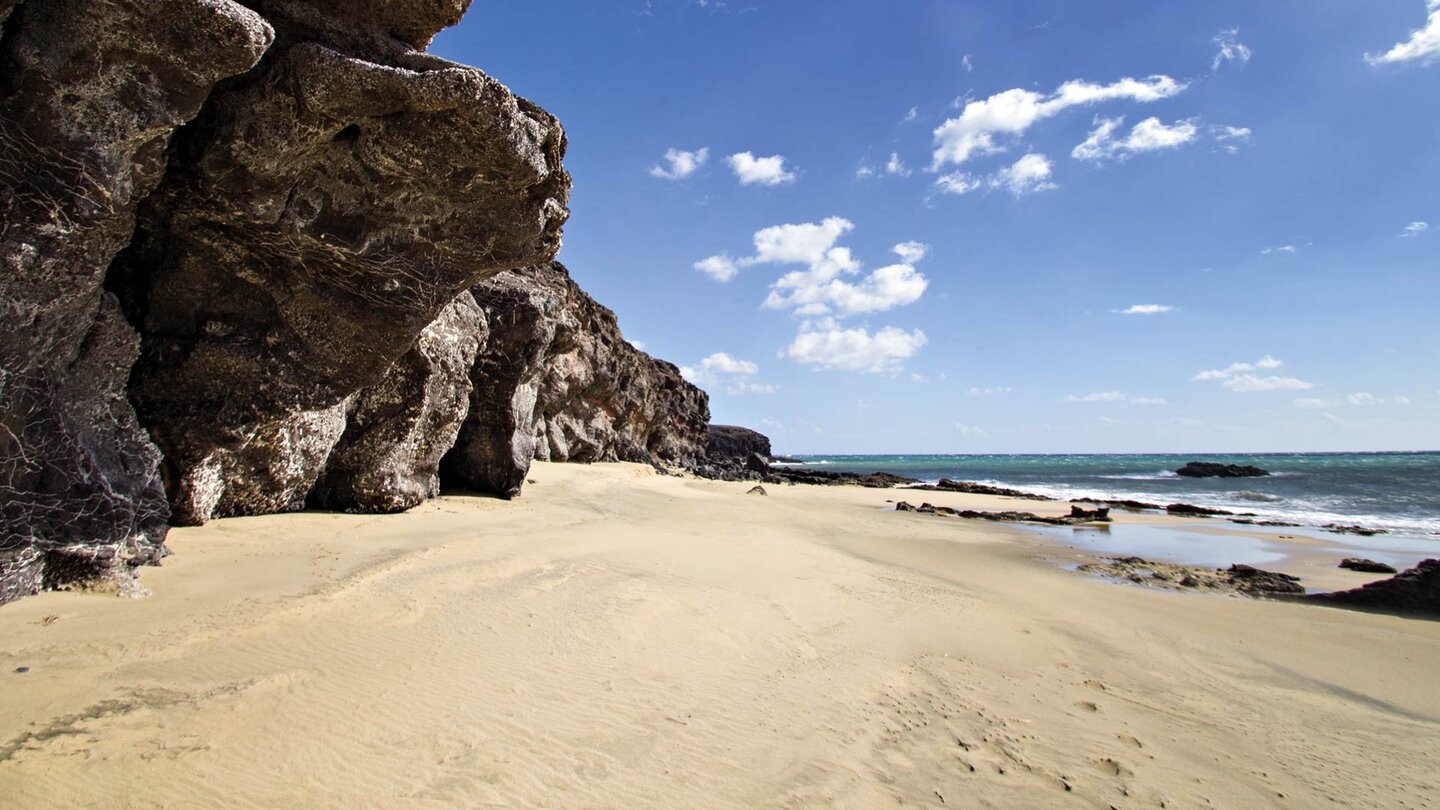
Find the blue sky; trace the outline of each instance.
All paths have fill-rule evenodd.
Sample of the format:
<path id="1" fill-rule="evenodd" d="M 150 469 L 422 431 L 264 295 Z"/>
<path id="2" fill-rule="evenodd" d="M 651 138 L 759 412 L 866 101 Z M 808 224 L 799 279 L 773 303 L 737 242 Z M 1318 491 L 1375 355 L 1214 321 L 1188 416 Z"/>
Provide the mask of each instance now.
<path id="1" fill-rule="evenodd" d="M 617 312 L 627 338 L 684 367 L 711 392 L 714 420 L 763 429 L 783 452 L 1194 452 L 1440 449 L 1440 0 L 1283 0 L 1240 2 L 879 0 L 477 0 L 463 23 L 436 38 L 435 53 L 480 67 L 559 116 L 568 129 L 575 190 L 561 258 L 589 293 Z"/>

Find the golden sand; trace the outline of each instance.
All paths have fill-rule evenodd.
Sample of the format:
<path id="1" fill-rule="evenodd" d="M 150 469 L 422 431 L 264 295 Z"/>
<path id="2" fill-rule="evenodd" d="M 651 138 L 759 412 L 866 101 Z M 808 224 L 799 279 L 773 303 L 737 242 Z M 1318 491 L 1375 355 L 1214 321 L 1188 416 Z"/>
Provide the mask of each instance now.
<path id="1" fill-rule="evenodd" d="M 1218 596 L 1180 595 L 1098 582 L 1064 568 L 1076 554 L 1033 534 L 998 526 L 885 511 L 895 493 L 851 488 L 771 487 L 768 498 L 743 494 L 751 485 L 664 478 L 632 465 L 537 465 L 523 500 L 446 497 L 401 516 L 295 515 L 233 520 L 171 533 L 174 556 L 142 576 L 149 598 L 54 593 L 0 607 L 0 806 L 213 807 L 892 807 L 1429 807 L 1440 803 L 1440 623 Z M 933 493 L 932 502 L 989 509 L 1001 500 Z"/>

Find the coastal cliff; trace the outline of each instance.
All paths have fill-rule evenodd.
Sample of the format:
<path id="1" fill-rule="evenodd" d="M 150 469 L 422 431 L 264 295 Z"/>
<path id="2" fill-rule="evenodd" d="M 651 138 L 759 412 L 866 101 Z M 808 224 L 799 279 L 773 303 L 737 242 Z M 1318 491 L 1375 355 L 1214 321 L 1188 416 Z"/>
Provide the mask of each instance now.
<path id="1" fill-rule="evenodd" d="M 440 460 L 449 454 L 447 484 L 513 496 L 532 458 L 689 465 L 702 456 L 709 401 L 669 364 L 653 360 L 622 340 L 614 315 L 585 296 L 553 260 L 566 217 L 570 180 L 562 165 L 567 140 L 558 120 L 480 71 L 423 53 L 434 33 L 460 20 L 469 0 L 94 0 L 0 2 L 0 471 L 0 603 L 43 589 L 127 578 L 130 568 L 160 560 L 168 526 L 314 507 L 363 512 L 401 512 L 438 493 Z"/>

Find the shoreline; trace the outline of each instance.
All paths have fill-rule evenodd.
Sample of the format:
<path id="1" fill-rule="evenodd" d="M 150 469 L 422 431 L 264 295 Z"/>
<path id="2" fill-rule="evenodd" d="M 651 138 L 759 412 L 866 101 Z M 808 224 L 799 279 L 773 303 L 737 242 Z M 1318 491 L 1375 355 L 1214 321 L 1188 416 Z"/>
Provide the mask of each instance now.
<path id="1" fill-rule="evenodd" d="M 1440 623 L 1315 606 L 1119 587 L 1066 569 L 1066 561 L 1091 556 L 1020 528 L 887 512 L 902 491 L 781 485 L 764 497 L 743 494 L 753 485 L 664 477 L 641 465 L 536 465 L 525 497 L 512 502 L 450 495 L 394 517 L 310 513 L 225 520 L 171 534 L 175 554 L 141 577 L 151 596 L 133 601 L 86 593 L 48 593 L 0 608 L 0 789 L 17 804 L 111 802 L 344 806 L 392 800 L 423 808 L 490 803 L 532 806 L 774 806 L 895 803 L 1025 806 L 1309 806 L 1333 799 L 1362 806 L 1422 805 L 1432 785 L 1440 699 L 1428 685 L 1440 658 Z M 979 509 L 1007 504 L 987 497 L 925 493 Z"/>

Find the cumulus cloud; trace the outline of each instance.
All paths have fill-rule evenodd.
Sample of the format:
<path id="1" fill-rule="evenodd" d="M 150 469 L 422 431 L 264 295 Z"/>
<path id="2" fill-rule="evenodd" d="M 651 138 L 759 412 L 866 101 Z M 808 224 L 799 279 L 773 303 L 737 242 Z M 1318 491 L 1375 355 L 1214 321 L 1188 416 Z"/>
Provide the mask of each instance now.
<path id="1" fill-rule="evenodd" d="M 862 328 L 844 329 L 832 321 L 807 325 L 789 346 L 780 351 L 779 356 L 804 364 L 825 369 L 855 371 L 873 373 L 892 373 L 902 370 L 903 361 L 913 357 L 929 340 L 922 331 L 917 329 L 909 332 L 893 327 L 886 327 L 872 333 Z"/>
<path id="2" fill-rule="evenodd" d="M 723 387 L 726 393 L 733 395 L 762 394 L 772 394 L 779 390 L 777 386 L 754 382 L 753 377 L 759 373 L 759 366 L 753 362 L 735 358 L 724 352 L 718 352 L 703 359 L 695 366 L 682 366 L 680 372 L 685 379 L 697 385 L 706 387 L 713 386 Z"/>
<path id="3" fill-rule="evenodd" d="M 1023 157 L 1010 166 L 1001 169 L 987 176 L 978 177 L 965 172 L 955 172 L 939 177 L 935 183 L 935 189 L 940 193 L 960 195 L 983 188 L 1008 191 L 1017 198 L 1029 194 L 1059 188 L 1050 179 L 1053 173 L 1053 163 L 1043 154 L 1031 153 Z"/>
<path id="4" fill-rule="evenodd" d="M 798 178 L 798 174 L 785 168 L 786 158 L 778 155 L 765 157 L 757 157 L 750 152 L 743 152 L 732 155 L 727 159 L 729 164 L 742 185 L 754 185 L 777 186 L 795 182 Z"/>
<path id="5" fill-rule="evenodd" d="M 1440 0 L 1427 0 L 1427 22 L 1422 28 L 1412 31 L 1408 40 L 1396 44 L 1388 51 L 1379 55 L 1366 55 L 1366 60 L 1373 65 L 1414 61 L 1419 60 L 1427 65 L 1440 57 Z"/>
<path id="6" fill-rule="evenodd" d="M 1168 313 L 1174 311 L 1174 307 L 1169 305 L 1151 304 L 1136 304 L 1126 309 L 1113 311 L 1123 315 L 1152 315 Z"/>
<path id="7" fill-rule="evenodd" d="M 656 165 L 649 168 L 649 173 L 654 177 L 673 181 L 688 178 L 705 165 L 709 158 L 710 150 L 706 147 L 693 152 L 669 149 L 664 156 L 664 165 Z"/>
<path id="8" fill-rule="evenodd" d="M 1283 390 L 1307 390 L 1315 387 L 1314 384 L 1296 378 L 1271 375 L 1261 375 L 1254 372 L 1273 371 L 1283 366 L 1283 362 L 1271 356 L 1267 355 L 1256 362 L 1236 362 L 1225 368 L 1200 372 L 1193 377 L 1193 381 L 1210 382 L 1220 382 L 1223 387 L 1234 392 L 1249 393 Z"/>
<path id="9" fill-rule="evenodd" d="M 1239 41 L 1239 29 L 1222 30 L 1212 41 L 1219 47 L 1212 63 L 1212 71 L 1217 71 L 1225 64 L 1231 62 L 1246 63 L 1252 58 L 1253 52 L 1247 45 Z"/>
<path id="10" fill-rule="evenodd" d="M 906 166 L 897 153 L 892 152 L 885 166 L 886 173 L 893 176 L 908 176 L 912 173 Z"/>
<path id="11" fill-rule="evenodd" d="M 698 261 L 693 265 L 694 269 L 707 275 L 717 281 L 724 282 L 730 281 L 738 275 L 739 267 L 735 260 L 724 254 L 720 254 Z"/>
<path id="12" fill-rule="evenodd" d="M 917 301 L 927 289 L 929 281 L 913 266 L 928 254 L 928 246 L 917 242 L 900 243 L 893 249 L 903 262 L 884 266 L 860 278 L 861 265 L 849 248 L 836 245 L 840 238 L 854 229 L 853 223 L 841 217 L 831 217 L 819 223 L 787 224 L 764 229 L 754 234 L 755 255 L 736 260 L 723 253 L 695 263 L 695 268 L 721 281 L 733 278 L 742 268 L 760 265 L 804 265 L 803 269 L 791 270 L 773 282 L 764 304 L 765 308 L 788 310 L 805 317 L 832 315 L 842 316 L 885 311 Z"/>
<path id="13" fill-rule="evenodd" d="M 1172 97 L 1183 91 L 1187 85 L 1167 76 L 1159 75 L 1142 80 L 1127 78 L 1105 85 L 1081 81 L 1067 82 L 1050 95 L 1019 88 L 1011 89 L 984 99 L 968 102 L 958 117 L 952 118 L 934 130 L 933 169 L 938 170 L 948 165 L 962 165 L 972 158 L 1004 151 L 1008 148 L 1006 141 L 1019 137 L 1037 122 L 1057 115 L 1066 110 L 1112 100 L 1128 100 L 1145 103 Z"/>
<path id="14" fill-rule="evenodd" d="M 1429 223 L 1422 221 L 1416 221 L 1407 225 L 1399 235 L 1406 238 L 1418 236 L 1428 231 L 1430 227 Z"/>
<path id="15" fill-rule="evenodd" d="M 930 246 L 924 243 L 913 241 L 898 244 L 893 248 L 893 252 L 897 254 L 902 260 L 908 264 L 914 264 L 923 260 L 928 254 Z"/>
<path id="16" fill-rule="evenodd" d="M 1147 118 L 1134 126 L 1124 137 L 1116 138 L 1115 134 L 1124 122 L 1124 117 L 1114 118 L 1096 118 L 1094 127 L 1086 141 L 1076 146 L 1071 153 L 1075 159 L 1097 161 L 1109 159 L 1122 159 L 1139 153 L 1176 148 L 1195 141 L 1200 129 L 1194 121 L 1179 121 L 1172 125 L 1166 125 L 1156 117 Z"/>
<path id="17" fill-rule="evenodd" d="M 1069 403 L 1094 404 L 1099 403 L 1124 403 L 1142 406 L 1163 406 L 1168 405 L 1168 401 L 1162 398 L 1143 396 L 1137 397 L 1121 392 L 1110 391 L 1081 395 L 1069 394 L 1064 397 L 1062 401 Z"/>
<path id="18" fill-rule="evenodd" d="M 1042 154 L 1031 153 L 1023 157 L 1011 166 L 997 172 L 990 180 L 991 187 L 1007 190 L 1016 197 L 1057 188 L 1050 180 L 1053 170 L 1052 162 Z"/>

